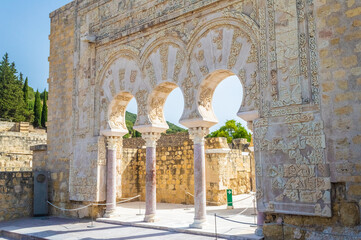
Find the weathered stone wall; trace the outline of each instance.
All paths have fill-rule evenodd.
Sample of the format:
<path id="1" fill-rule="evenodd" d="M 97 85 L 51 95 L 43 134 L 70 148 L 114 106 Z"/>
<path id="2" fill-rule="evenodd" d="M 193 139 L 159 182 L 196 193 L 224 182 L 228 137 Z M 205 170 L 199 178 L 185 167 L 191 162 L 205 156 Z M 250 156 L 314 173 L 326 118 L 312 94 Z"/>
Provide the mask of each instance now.
<path id="1" fill-rule="evenodd" d="M 188 134 L 163 135 L 157 143 L 157 202 L 193 204 L 193 198 L 187 192 L 193 194 L 194 190 L 193 163 L 193 143 L 189 138 Z M 206 177 L 207 201 L 211 204 L 224 204 L 226 201 L 226 189 L 231 188 L 235 194 L 247 193 L 251 191 L 251 159 L 248 149 L 244 145 L 249 146 L 247 143 L 238 145 L 236 149 L 230 149 L 225 138 L 211 138 L 206 140 Z M 123 157 L 121 171 L 121 188 L 118 184 L 118 197 L 132 197 L 139 194 L 144 202 L 145 197 L 145 169 L 146 149 L 142 147 L 145 143 L 141 138 L 123 139 L 124 146 Z"/>
<path id="2" fill-rule="evenodd" d="M 49 87 L 48 114 L 48 159 L 43 170 L 51 173 L 51 178 L 49 182 L 49 188 L 50 194 L 49 198 L 51 202 L 62 207 L 71 208 L 69 190 L 70 162 L 74 155 L 72 134 L 73 120 L 71 117 L 73 114 L 73 83 L 75 76 L 74 71 L 75 27 L 76 19 L 74 13 L 75 8 L 75 3 L 73 2 L 50 14 L 51 22 L 51 31 L 49 37 L 50 42 L 49 71 L 49 77 L 48 81 Z M 50 208 L 51 213 L 57 215 L 63 215 L 63 212 Z M 75 218 L 78 213 L 74 213 Z"/>
<path id="3" fill-rule="evenodd" d="M 322 93 L 322 113 L 324 120 L 326 139 L 328 145 L 327 158 L 330 165 L 331 177 L 331 182 L 341 182 L 346 184 L 346 199 L 357 204 L 361 204 L 361 165 L 360 161 L 361 157 L 361 107 L 361 2 L 352 0 L 342 1 L 329 0 L 327 1 L 317 1 L 317 18 L 318 40 L 320 60 L 320 78 Z"/>
<path id="4" fill-rule="evenodd" d="M 28 217 L 32 216 L 33 212 L 33 176 L 32 172 L 4 172 L 0 171 L 0 221 L 6 221 L 18 218 L 24 217 Z"/>
<path id="5" fill-rule="evenodd" d="M 41 144 L 45 144 L 47 140 L 47 136 L 45 130 L 41 130 L 27 129 L 27 133 L 26 131 L 20 132 L 20 123 L 6 122 L 0 121 L 0 171 L 9 171 L 30 170 L 32 166 L 32 152 L 30 149 L 31 146 Z"/>

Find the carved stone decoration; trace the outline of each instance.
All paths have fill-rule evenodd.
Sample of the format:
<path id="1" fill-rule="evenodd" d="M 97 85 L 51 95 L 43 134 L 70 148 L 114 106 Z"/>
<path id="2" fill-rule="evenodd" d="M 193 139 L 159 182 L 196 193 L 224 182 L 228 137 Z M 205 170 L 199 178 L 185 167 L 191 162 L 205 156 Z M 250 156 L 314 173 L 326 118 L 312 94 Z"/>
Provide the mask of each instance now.
<path id="1" fill-rule="evenodd" d="M 164 45 L 160 47 L 160 52 L 162 67 L 162 80 L 167 80 L 168 72 L 168 52 L 169 46 L 165 45 Z"/>
<path id="2" fill-rule="evenodd" d="M 157 140 L 160 138 L 161 134 L 161 133 L 152 132 L 148 132 L 146 133 L 142 133 L 142 137 L 146 142 L 146 147 L 150 147 L 155 148 L 157 144 Z"/>
<path id="3" fill-rule="evenodd" d="M 137 100 L 138 106 L 138 114 L 142 116 L 148 115 L 147 114 L 147 107 L 148 91 L 146 90 L 141 90 L 137 92 L 135 96 Z"/>
<path id="4" fill-rule="evenodd" d="M 163 108 L 163 107 L 165 103 L 165 99 L 163 98 L 156 98 L 152 99 L 150 106 L 151 109 L 149 114 L 150 118 L 151 119 L 153 123 L 159 122 L 160 123 L 164 123 Z"/>
<path id="5" fill-rule="evenodd" d="M 115 151 L 117 150 L 118 142 L 120 141 L 119 137 L 112 136 L 108 136 L 107 138 L 106 136 L 107 149 L 113 150 Z"/>
<path id="6" fill-rule="evenodd" d="M 204 144 L 204 137 L 208 135 L 209 133 L 209 128 L 199 127 L 195 127 L 197 128 L 191 128 L 189 129 L 190 139 L 192 139 L 195 145 L 196 144 Z"/>
<path id="7" fill-rule="evenodd" d="M 179 75 L 182 67 L 184 63 L 184 60 L 185 56 L 183 52 L 184 51 L 178 50 L 176 56 L 176 61 L 174 69 L 173 79 L 175 83 L 179 82 Z"/>
<path id="8" fill-rule="evenodd" d="M 209 88 L 204 88 L 206 89 L 201 89 L 201 93 L 199 99 L 199 105 L 203 107 L 205 110 L 209 111 L 211 109 L 212 105 L 213 90 Z"/>
<path id="9" fill-rule="evenodd" d="M 152 87 L 154 87 L 156 84 L 156 80 L 153 64 L 149 61 L 148 61 L 145 66 L 146 71 L 147 71 L 150 82 Z"/>

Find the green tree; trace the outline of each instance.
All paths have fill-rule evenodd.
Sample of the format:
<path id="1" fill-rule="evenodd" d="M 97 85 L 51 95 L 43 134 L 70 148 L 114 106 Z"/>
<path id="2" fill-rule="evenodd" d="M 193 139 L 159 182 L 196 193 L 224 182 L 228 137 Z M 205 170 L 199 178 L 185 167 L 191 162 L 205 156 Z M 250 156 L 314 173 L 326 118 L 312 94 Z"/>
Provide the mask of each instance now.
<path id="1" fill-rule="evenodd" d="M 35 96 L 34 113 L 34 119 L 33 123 L 34 127 L 38 127 L 41 126 L 41 115 L 42 109 L 40 95 L 39 91 L 37 89 Z"/>
<path id="2" fill-rule="evenodd" d="M 42 116 L 41 114 L 41 126 L 45 128 L 46 127 L 47 117 L 48 112 L 47 103 L 47 92 L 48 91 L 44 90 L 43 95 L 44 96 L 43 99 Z"/>
<path id="3" fill-rule="evenodd" d="M 24 95 L 22 89 L 23 85 L 22 78 L 22 73 L 19 77 L 16 75 L 17 71 L 15 67 L 15 63 L 10 63 L 8 54 L 6 53 L 2 59 L 0 63 L 0 118 L 3 118 L 18 122 L 21 121 L 25 121 L 28 115 L 27 108 L 24 101 Z"/>
<path id="4" fill-rule="evenodd" d="M 29 91 L 28 82 L 28 78 L 26 77 L 23 87 L 23 96 L 26 108 L 27 107 L 29 106 Z M 20 77 L 22 80 L 22 75 L 20 72 Z"/>
<path id="5" fill-rule="evenodd" d="M 40 92 L 40 95 L 41 100 L 43 100 L 43 102 L 46 95 L 46 98 L 48 98 L 48 92 L 46 90 L 45 88 L 44 90 L 41 94 Z M 45 99 L 47 100 L 49 99 Z"/>
<path id="6" fill-rule="evenodd" d="M 231 143 L 233 139 L 242 138 L 246 138 L 249 143 L 251 140 L 251 134 L 247 132 L 247 130 L 243 127 L 241 123 L 239 123 L 234 120 L 228 120 L 225 124 L 225 125 L 208 135 L 208 137 L 223 137 L 227 138 L 227 143 Z"/>

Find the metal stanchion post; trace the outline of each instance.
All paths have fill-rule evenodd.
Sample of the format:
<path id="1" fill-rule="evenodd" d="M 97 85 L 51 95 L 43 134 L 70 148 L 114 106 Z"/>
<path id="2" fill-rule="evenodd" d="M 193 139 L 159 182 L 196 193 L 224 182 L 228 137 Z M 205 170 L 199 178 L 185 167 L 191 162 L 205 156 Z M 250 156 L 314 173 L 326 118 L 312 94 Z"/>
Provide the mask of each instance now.
<path id="1" fill-rule="evenodd" d="M 138 204 L 139 208 L 139 213 L 135 215 L 139 216 L 142 215 L 141 212 L 141 203 L 139 198 L 139 206 Z"/>
<path id="2" fill-rule="evenodd" d="M 94 228 L 95 227 L 94 224 L 93 218 L 94 208 L 93 210 L 94 204 L 92 204 L 91 207 L 91 214 L 90 212 L 91 216 L 91 225 L 86 227 L 90 228 Z"/>
<path id="3" fill-rule="evenodd" d="M 253 211 L 254 209 L 253 214 L 253 215 L 257 215 L 256 208 L 256 198 L 254 195 L 253 202 Z"/>
<path id="4" fill-rule="evenodd" d="M 218 239 L 217 234 L 217 223 L 216 219 L 217 221 L 217 216 L 215 212 L 214 217 L 215 215 L 215 234 L 216 240 Z"/>

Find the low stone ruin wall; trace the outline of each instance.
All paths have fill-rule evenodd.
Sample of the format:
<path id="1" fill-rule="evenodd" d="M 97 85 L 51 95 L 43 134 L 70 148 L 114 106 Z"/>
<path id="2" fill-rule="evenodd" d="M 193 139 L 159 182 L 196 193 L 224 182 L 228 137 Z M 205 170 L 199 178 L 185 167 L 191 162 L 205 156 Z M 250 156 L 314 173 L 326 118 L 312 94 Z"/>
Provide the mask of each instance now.
<path id="1" fill-rule="evenodd" d="M 33 156 L 30 147 L 34 145 L 46 144 L 47 140 L 47 135 L 44 129 L 33 129 L 29 123 L 22 123 L 6 122 L 0 121 L 0 171 L 31 171 L 32 167 L 32 162 Z"/>
<path id="2" fill-rule="evenodd" d="M 235 144 L 228 145 L 225 138 L 208 138 L 205 145 L 206 151 L 206 177 L 207 199 L 209 205 L 218 205 L 226 203 L 226 189 L 232 189 L 234 194 L 249 193 L 252 189 L 252 168 L 253 162 L 248 147 L 249 143 L 244 140 L 237 140 Z M 157 182 L 157 202 L 171 203 L 193 204 L 193 198 L 190 194 L 194 194 L 193 159 L 193 142 L 189 138 L 188 134 L 163 135 L 158 141 L 156 154 L 157 158 L 156 166 Z M 121 164 L 118 169 L 118 198 L 123 197 L 131 197 L 140 194 L 143 202 L 145 198 L 146 150 L 144 146 L 145 142 L 141 138 L 123 139 L 123 154 Z"/>
<path id="3" fill-rule="evenodd" d="M 0 221 L 6 221 L 18 218 L 27 217 L 32 216 L 33 210 L 33 172 L 0 172 Z"/>

